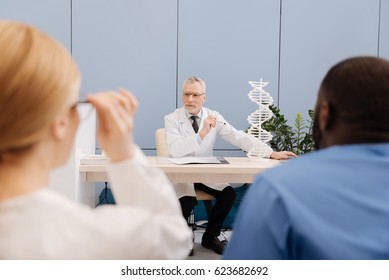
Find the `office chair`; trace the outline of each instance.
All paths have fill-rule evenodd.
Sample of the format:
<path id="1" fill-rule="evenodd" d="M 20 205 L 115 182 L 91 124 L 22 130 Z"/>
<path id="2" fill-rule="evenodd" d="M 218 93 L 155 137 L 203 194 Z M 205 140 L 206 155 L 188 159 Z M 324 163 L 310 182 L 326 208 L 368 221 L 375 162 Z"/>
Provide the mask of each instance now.
<path id="1" fill-rule="evenodd" d="M 168 157 L 168 150 L 166 141 L 165 136 L 165 129 L 163 128 L 158 128 L 155 133 L 156 149 L 156 155 L 159 156 L 164 157 Z M 211 195 L 200 190 L 196 190 L 196 196 L 197 200 L 211 201 L 215 198 Z M 209 213 L 208 211 L 207 209 L 207 213 Z"/>
<path id="2" fill-rule="evenodd" d="M 168 151 L 168 149 L 165 136 L 165 128 L 160 128 L 155 131 L 156 150 L 156 155 L 159 156 L 163 157 L 167 157 L 169 156 Z M 212 210 L 213 205 L 212 204 L 212 200 L 216 198 L 215 197 L 211 195 L 200 190 L 195 190 L 196 195 L 196 199 L 199 201 L 203 201 L 204 204 L 206 209 L 207 217 L 209 217 Z M 195 223 L 194 219 L 194 215 L 193 210 L 190 216 L 188 223 L 191 227 L 193 232 L 193 234 L 197 227 L 203 227 L 204 223 L 206 222 L 202 221 L 197 224 Z M 192 247 L 191 255 L 193 255 L 193 249 Z"/>
<path id="3" fill-rule="evenodd" d="M 158 128 L 155 133 L 156 149 L 156 155 L 158 156 L 165 157 L 169 157 L 167 145 L 165 137 L 165 129 L 163 128 Z M 214 198 L 213 196 L 209 194 L 199 190 L 197 191 L 196 192 L 196 196 L 198 200 L 213 200 Z"/>

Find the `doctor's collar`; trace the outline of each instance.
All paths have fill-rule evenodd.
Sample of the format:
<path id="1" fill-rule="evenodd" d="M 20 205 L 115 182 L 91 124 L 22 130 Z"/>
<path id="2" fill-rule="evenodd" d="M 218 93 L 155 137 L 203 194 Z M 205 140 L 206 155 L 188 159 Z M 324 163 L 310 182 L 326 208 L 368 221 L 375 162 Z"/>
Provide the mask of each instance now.
<path id="1" fill-rule="evenodd" d="M 203 106 L 200 111 L 197 115 L 194 116 L 197 116 L 201 121 L 203 114 Z M 192 115 L 185 109 L 185 106 L 184 108 L 185 114 L 188 119 L 190 119 Z"/>

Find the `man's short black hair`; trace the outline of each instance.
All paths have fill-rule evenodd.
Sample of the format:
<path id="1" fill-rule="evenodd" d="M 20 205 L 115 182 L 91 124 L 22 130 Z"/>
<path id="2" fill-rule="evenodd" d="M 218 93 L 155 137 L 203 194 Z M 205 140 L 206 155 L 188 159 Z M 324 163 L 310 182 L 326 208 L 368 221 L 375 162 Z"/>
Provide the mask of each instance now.
<path id="1" fill-rule="evenodd" d="M 321 85 L 321 89 L 323 96 L 330 104 L 334 120 L 334 122 L 342 122 L 367 132 L 382 133 L 389 133 L 389 61 L 387 60 L 374 57 L 355 57 L 342 61 L 331 68 L 323 80 Z"/>

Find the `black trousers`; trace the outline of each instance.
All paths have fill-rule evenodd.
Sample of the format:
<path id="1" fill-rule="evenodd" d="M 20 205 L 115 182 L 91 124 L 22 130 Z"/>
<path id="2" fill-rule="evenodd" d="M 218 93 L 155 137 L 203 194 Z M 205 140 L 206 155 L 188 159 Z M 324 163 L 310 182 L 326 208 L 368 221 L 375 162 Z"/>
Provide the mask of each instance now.
<path id="1" fill-rule="evenodd" d="M 234 203 L 236 196 L 235 190 L 230 186 L 228 186 L 221 191 L 216 190 L 209 187 L 201 183 L 194 183 L 195 189 L 198 189 L 210 194 L 216 198 L 216 202 L 212 209 L 211 214 L 208 218 L 208 224 L 206 230 L 204 234 L 212 237 L 219 236 L 225 219 L 227 216 Z M 187 221 L 195 205 L 197 205 L 197 201 L 196 197 L 188 196 L 184 196 L 179 199 L 181 205 L 183 216 Z"/>

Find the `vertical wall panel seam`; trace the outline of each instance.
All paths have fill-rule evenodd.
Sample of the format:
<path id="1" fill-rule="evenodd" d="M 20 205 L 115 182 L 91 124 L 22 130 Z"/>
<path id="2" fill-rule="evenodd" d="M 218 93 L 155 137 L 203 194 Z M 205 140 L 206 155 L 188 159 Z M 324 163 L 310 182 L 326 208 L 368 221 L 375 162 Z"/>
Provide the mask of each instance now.
<path id="1" fill-rule="evenodd" d="M 73 50 L 72 52 L 73 42 L 73 38 L 72 34 L 73 28 L 73 22 L 72 15 L 73 11 L 72 6 L 72 0 L 70 0 L 70 52 L 73 57 Z"/>
<path id="2" fill-rule="evenodd" d="M 177 6 L 176 4 L 177 9 L 176 22 L 176 82 L 175 107 L 178 108 L 178 80 L 179 62 L 179 0 L 177 0 Z"/>
<path id="3" fill-rule="evenodd" d="M 378 22 L 378 36 L 377 53 L 377 57 L 380 57 L 380 42 L 381 26 L 381 21 L 382 5 L 382 0 L 379 0 L 379 5 Z"/>
<path id="4" fill-rule="evenodd" d="M 277 93 L 277 106 L 279 109 L 280 99 L 280 93 L 281 75 L 281 43 L 282 35 L 281 37 L 282 31 L 282 0 L 280 0 L 280 4 L 279 17 L 280 15 L 279 24 L 279 40 L 278 47 L 279 45 L 278 56 L 278 83 L 277 88 L 278 86 Z"/>

